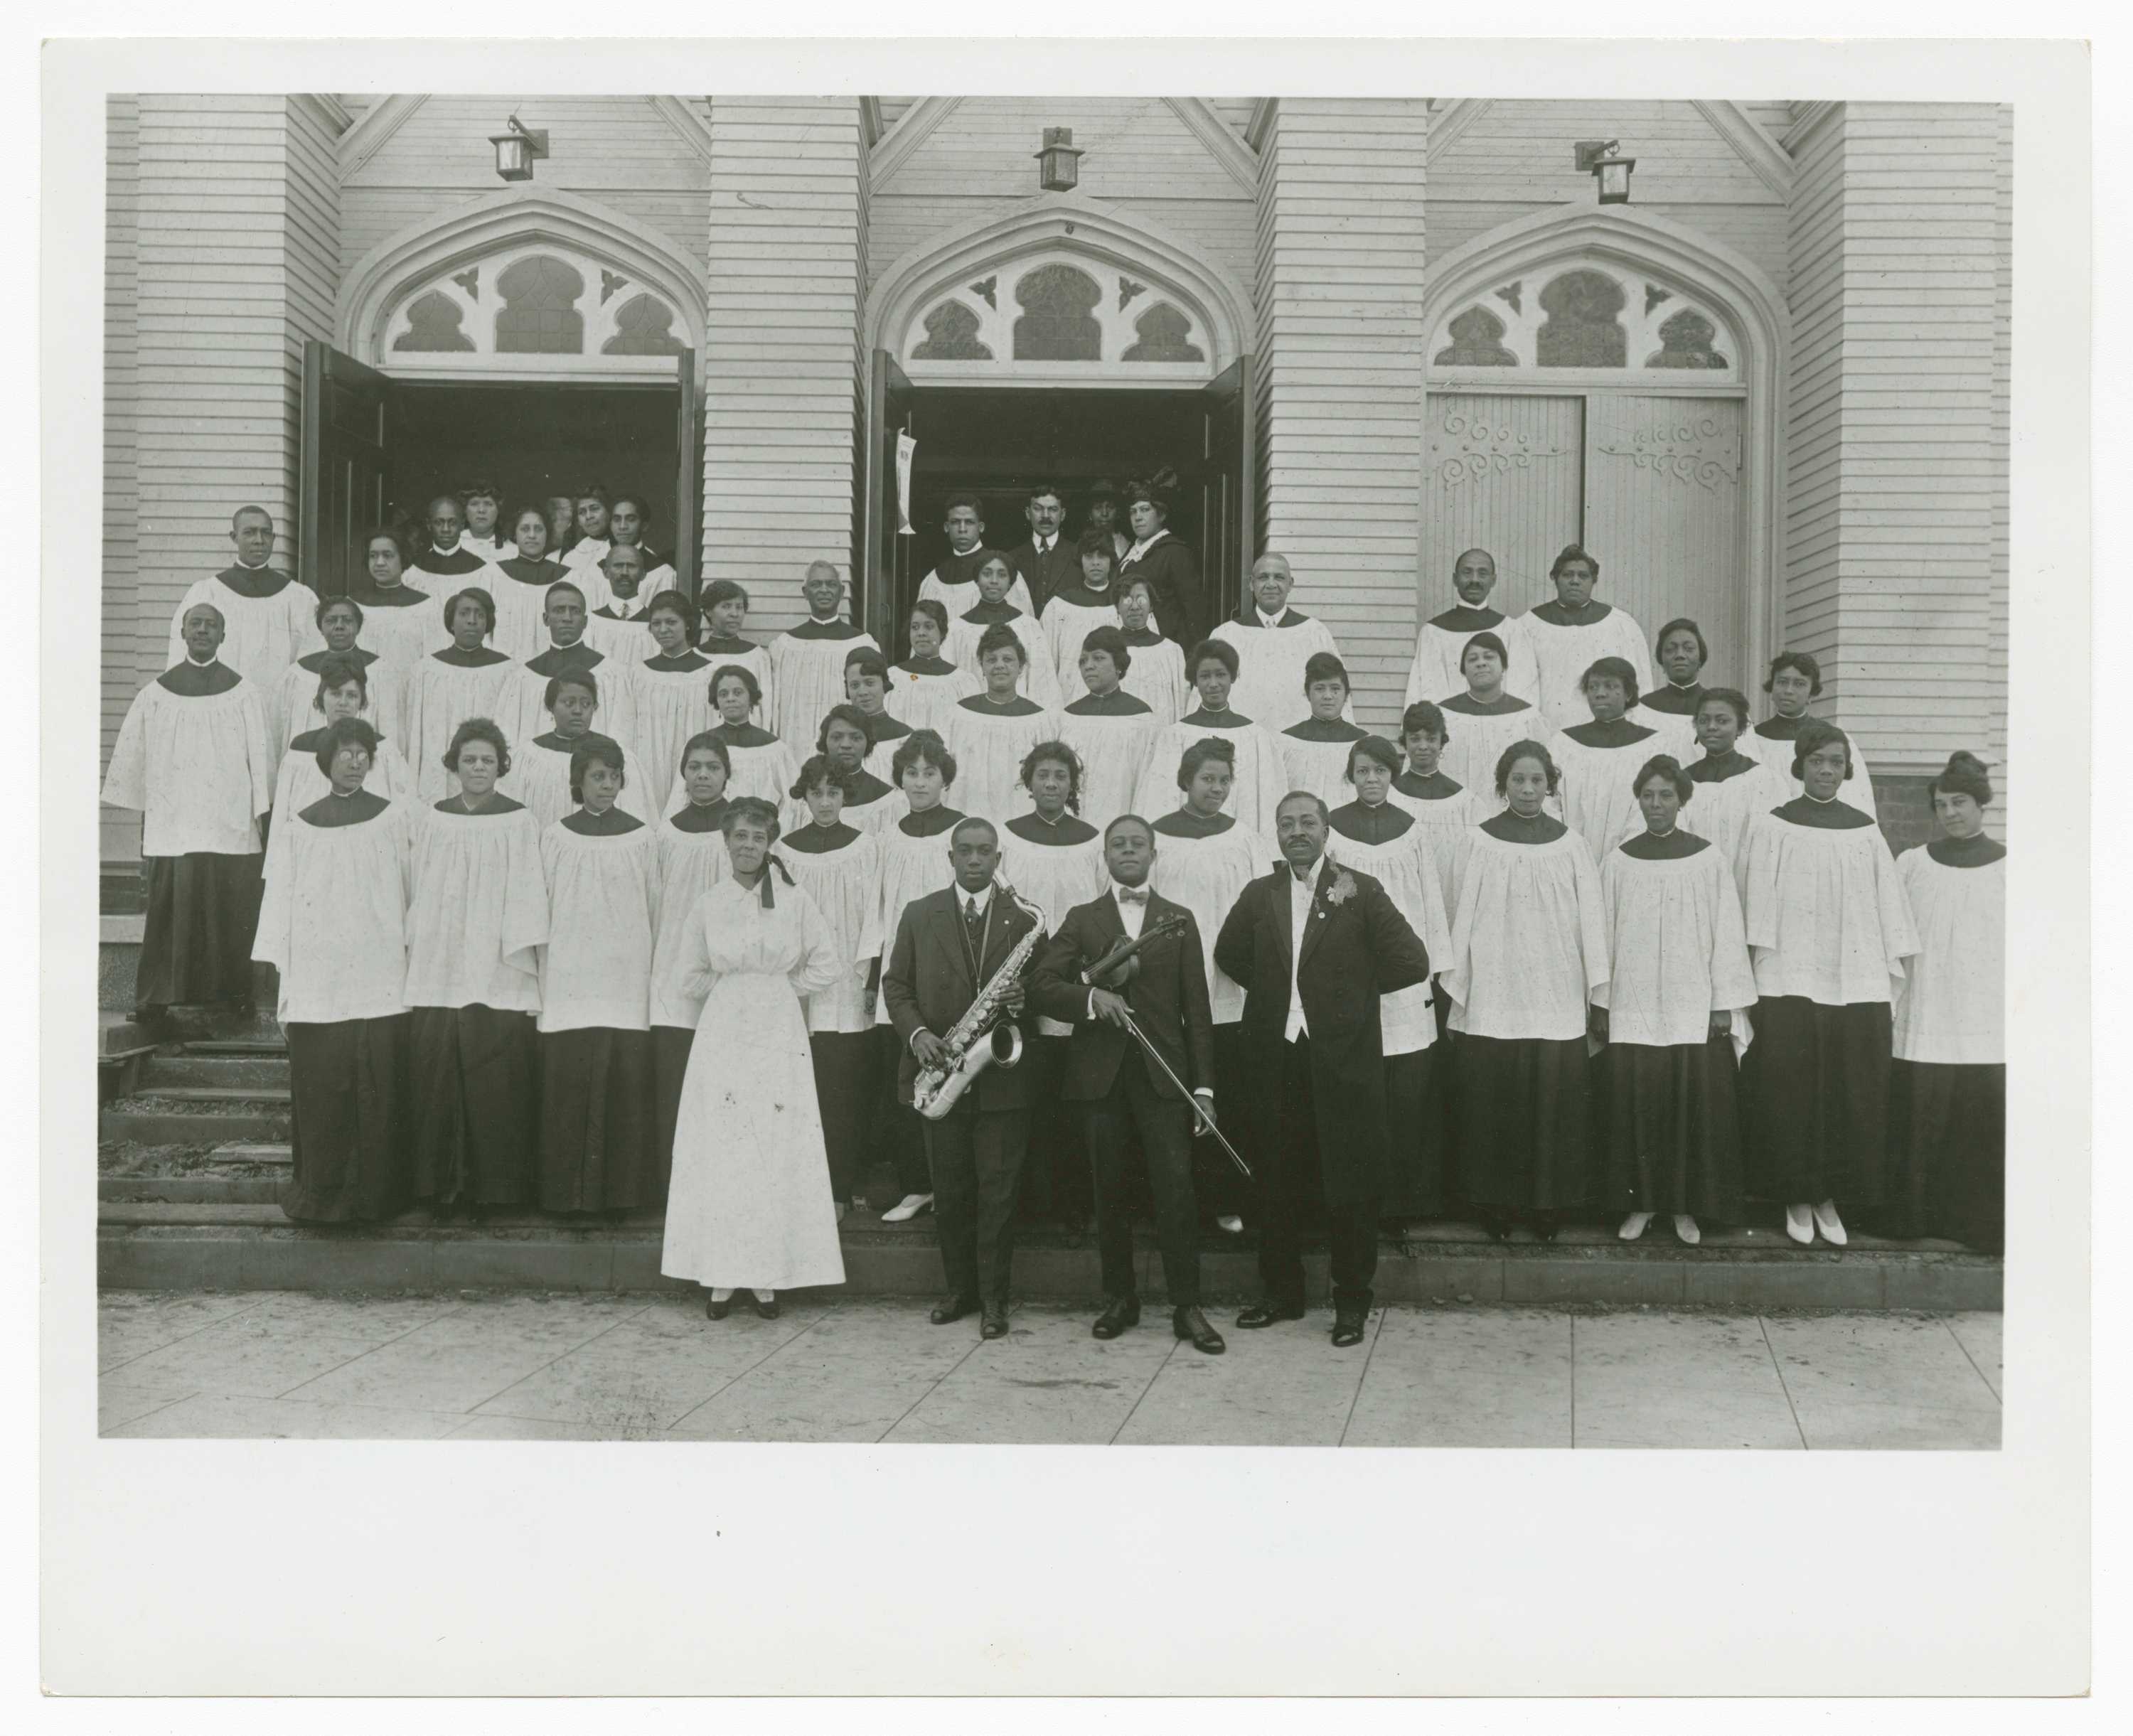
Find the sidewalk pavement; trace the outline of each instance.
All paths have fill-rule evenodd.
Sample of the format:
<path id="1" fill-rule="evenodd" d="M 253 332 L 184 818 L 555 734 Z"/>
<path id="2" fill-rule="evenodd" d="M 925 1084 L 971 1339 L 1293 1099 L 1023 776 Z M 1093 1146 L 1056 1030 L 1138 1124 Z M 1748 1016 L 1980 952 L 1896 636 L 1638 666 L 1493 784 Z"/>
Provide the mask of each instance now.
<path id="1" fill-rule="evenodd" d="M 797 1300 L 766 1322 L 740 1296 L 726 1321 L 707 1322 L 700 1299 L 571 1293 L 416 1296 L 108 1291 L 99 1296 L 99 1433 L 123 1437 L 744 1440 L 965 1443 L 1512 1447 L 1997 1448 L 2001 1432 L 2001 1317 L 1997 1313 L 1752 1315 L 1635 1310 L 1570 1312 L 1521 1307 L 1379 1308 L 1360 1346 L 1333 1351 L 1327 1310 L 1256 1333 L 1235 1330 L 1233 1309 L 1210 1316 L 1230 1342 L 1226 1356 L 1206 1358 L 1172 1338 L 1167 1308 L 1148 1308 L 1139 1328 L 1106 1344 L 1088 1335 L 1095 1307 L 1020 1305 L 1007 1339 L 982 1342 L 975 1319 L 932 1327 L 925 1299 Z"/>

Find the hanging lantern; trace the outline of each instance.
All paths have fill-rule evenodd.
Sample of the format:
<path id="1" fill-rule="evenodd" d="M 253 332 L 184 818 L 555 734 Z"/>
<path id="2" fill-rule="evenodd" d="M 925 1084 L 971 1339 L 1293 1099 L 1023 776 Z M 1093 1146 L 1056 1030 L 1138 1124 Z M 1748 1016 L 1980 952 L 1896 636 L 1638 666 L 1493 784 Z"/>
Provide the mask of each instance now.
<path id="1" fill-rule="evenodd" d="M 1637 159 L 1619 156 L 1619 141 L 1582 141 L 1575 145 L 1577 170 L 1592 174 L 1597 185 L 1597 201 L 1601 205 L 1628 204 L 1630 176 Z"/>
<path id="2" fill-rule="evenodd" d="M 1078 180 L 1078 157 L 1085 152 L 1073 146 L 1071 127 L 1046 127 L 1042 132 L 1042 148 L 1035 156 L 1040 166 L 1040 185 L 1046 192 L 1073 190 Z"/>
<path id="3" fill-rule="evenodd" d="M 506 132 L 489 137 L 496 154 L 496 171 L 501 179 L 508 182 L 531 180 L 533 177 L 532 161 L 549 156 L 548 132 L 545 129 L 527 129 L 514 114 L 508 118 Z"/>

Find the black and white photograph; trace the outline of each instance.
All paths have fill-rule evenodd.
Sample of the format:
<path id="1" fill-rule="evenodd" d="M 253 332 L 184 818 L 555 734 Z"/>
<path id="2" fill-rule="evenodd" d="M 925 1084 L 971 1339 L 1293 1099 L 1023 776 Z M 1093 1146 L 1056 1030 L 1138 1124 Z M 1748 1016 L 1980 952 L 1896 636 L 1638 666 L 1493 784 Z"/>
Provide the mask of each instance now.
<path id="1" fill-rule="evenodd" d="M 94 1445 L 421 1443 L 441 1479 L 602 1444 L 615 1474 L 726 1480 L 733 1446 L 864 1449 L 884 1498 L 926 1448 L 1086 1449 L 1084 1488 L 1205 1462 L 1445 1483 L 1457 1465 L 1567 1467 L 1598 1452 L 1665 1487 L 1827 1454 L 1858 1474 L 2010 1476 L 2025 1392 L 2005 1344 L 2049 1214 L 2087 1245 L 2087 1075 L 2049 1142 L 2010 1107 L 2011 1005 L 2086 1050 L 2086 882 L 2042 895 L 2023 868 L 2087 840 L 2046 823 L 2087 781 L 2087 734 L 2025 753 L 2010 647 L 2087 686 L 2087 544 L 2042 600 L 2014 501 L 2024 277 L 2053 277 L 2085 390 L 2088 234 L 2017 257 L 2037 113 L 1979 70 L 1886 97 L 1736 55 L 1702 87 L 1488 75 L 1473 44 L 1438 95 L 1427 54 L 1346 89 L 1322 75 L 1188 96 L 1091 73 L 874 94 L 864 55 L 782 94 L 761 66 L 691 94 L 645 43 L 638 89 L 528 42 L 504 84 L 465 56 L 370 58 L 348 80 L 92 76 L 81 183 L 101 193 L 100 255 L 70 262 L 89 373 L 65 581 L 99 733 L 94 781 L 46 791 L 94 882 L 94 1118 L 44 1169 L 93 1205 Z M 2010 881 L 2073 947 L 2067 1004 L 2011 989 Z M 1716 1498 L 1649 1522 L 1711 1543 Z M 1158 66 L 1163 88 L 1203 88 L 1191 55 Z"/>

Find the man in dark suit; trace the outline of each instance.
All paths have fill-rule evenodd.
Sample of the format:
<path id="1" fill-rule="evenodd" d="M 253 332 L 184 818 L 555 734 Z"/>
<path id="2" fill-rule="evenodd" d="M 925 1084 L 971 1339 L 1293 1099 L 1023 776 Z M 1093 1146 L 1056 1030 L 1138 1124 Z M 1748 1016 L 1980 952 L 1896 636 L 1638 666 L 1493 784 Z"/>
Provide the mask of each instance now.
<path id="1" fill-rule="evenodd" d="M 1008 552 L 1010 564 L 1027 585 L 1035 614 L 1041 616 L 1047 601 L 1061 589 L 1081 579 L 1077 542 L 1062 535 L 1065 514 L 1064 493 L 1055 483 L 1041 483 L 1029 491 L 1023 511 L 1031 533 L 1024 541 Z"/>
<path id="2" fill-rule="evenodd" d="M 1213 1114 L 1213 1029 L 1201 941 L 1189 911 L 1153 892 L 1148 883 L 1157 852 L 1153 830 L 1137 815 L 1112 820 L 1105 834 L 1105 856 L 1113 884 L 1104 896 L 1071 909 L 1043 950 L 1030 993 L 1038 1012 L 1073 1025 L 1063 1076 L 1062 1100 L 1081 1106 L 1094 1178 L 1105 1306 L 1091 1330 L 1098 1339 L 1113 1339 L 1139 1320 L 1125 1174 L 1131 1135 L 1137 1130 L 1145 1157 L 1176 1336 L 1207 1354 L 1226 1348 L 1200 1308 L 1197 1229 L 1191 1155 L 1192 1113 L 1177 1084 L 1150 1060 L 1125 1028 L 1129 1011 L 1176 1079 Z M 1102 960 L 1168 921 L 1182 922 L 1180 932 L 1149 938 L 1142 951 L 1107 971 Z"/>
<path id="3" fill-rule="evenodd" d="M 1255 1131 L 1254 1166 L 1264 1299 L 1239 1315 L 1238 1325 L 1249 1330 L 1303 1316 L 1305 1296 L 1298 1218 L 1307 1200 L 1322 1186 L 1331 1262 L 1335 1346 L 1360 1343 L 1371 1304 L 1378 1216 L 1391 1176 L 1379 998 L 1427 980 L 1431 968 L 1422 942 L 1374 878 L 1323 860 L 1328 830 L 1326 805 L 1310 792 L 1294 791 L 1277 805 L 1277 835 L 1284 864 L 1247 887 L 1225 921 L 1215 949 L 1216 963 L 1247 991 L 1242 1024 L 1247 1086 L 1243 1125 Z"/>
<path id="4" fill-rule="evenodd" d="M 1039 919 L 994 882 L 999 851 L 996 830 L 987 820 L 971 816 L 956 824 L 947 840 L 956 884 L 908 904 L 901 917 L 880 989 L 902 1046 L 898 1100 L 909 1105 L 919 1069 L 941 1065 L 946 1052 L 943 1039 Z M 948 1296 L 931 1311 L 932 1323 L 944 1325 L 980 1308 L 982 1335 L 989 1339 L 1006 1334 L 1014 1212 L 1030 1120 L 1029 1073 L 994 1065 L 982 1070 L 945 1118 L 922 1122 Z M 1019 1014 L 1037 955 L 1033 950 L 1008 993 L 1005 1017 Z"/>

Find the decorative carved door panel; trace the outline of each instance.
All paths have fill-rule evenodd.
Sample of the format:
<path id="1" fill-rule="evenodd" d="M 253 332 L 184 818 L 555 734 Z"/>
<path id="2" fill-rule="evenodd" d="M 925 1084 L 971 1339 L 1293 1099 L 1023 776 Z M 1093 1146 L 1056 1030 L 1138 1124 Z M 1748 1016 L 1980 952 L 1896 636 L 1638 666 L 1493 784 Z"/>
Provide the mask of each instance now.
<path id="1" fill-rule="evenodd" d="M 1495 558 L 1500 582 L 1492 603 L 1506 613 L 1517 614 L 1553 595 L 1547 575 L 1550 561 L 1562 546 L 1578 538 L 1582 515 L 1584 402 L 1578 397 L 1432 393 L 1429 397 L 1424 484 L 1428 511 L 1420 601 L 1424 618 L 1454 604 L 1451 573 L 1457 555 L 1471 546 L 1485 547 Z"/>

